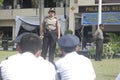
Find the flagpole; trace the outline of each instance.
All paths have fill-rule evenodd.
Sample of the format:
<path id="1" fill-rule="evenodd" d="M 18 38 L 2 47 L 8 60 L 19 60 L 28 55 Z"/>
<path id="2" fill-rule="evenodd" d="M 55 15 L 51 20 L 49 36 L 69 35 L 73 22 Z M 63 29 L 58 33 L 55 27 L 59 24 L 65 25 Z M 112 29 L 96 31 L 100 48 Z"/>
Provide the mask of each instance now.
<path id="1" fill-rule="evenodd" d="M 39 6 L 39 20 L 40 20 L 40 29 L 41 29 L 42 23 L 44 18 L 44 0 L 40 0 L 40 3 L 39 4 L 41 5 Z M 40 30 L 40 31 L 42 31 Z M 40 33 L 41 34 L 41 32 Z"/>
<path id="2" fill-rule="evenodd" d="M 102 0 L 99 0 L 98 11 L 98 27 L 99 29 L 99 24 L 103 23 L 102 22 Z"/>

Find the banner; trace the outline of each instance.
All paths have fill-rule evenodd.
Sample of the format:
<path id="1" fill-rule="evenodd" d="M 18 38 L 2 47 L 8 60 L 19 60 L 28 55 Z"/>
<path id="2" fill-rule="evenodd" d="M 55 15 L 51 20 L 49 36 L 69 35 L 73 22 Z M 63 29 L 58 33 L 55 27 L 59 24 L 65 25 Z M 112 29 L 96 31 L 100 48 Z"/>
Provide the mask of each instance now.
<path id="1" fill-rule="evenodd" d="M 103 12 L 102 15 L 102 24 L 107 25 L 120 25 L 120 12 Z M 97 25 L 98 23 L 98 13 L 83 13 L 82 16 L 82 23 L 80 24 L 85 25 Z"/>

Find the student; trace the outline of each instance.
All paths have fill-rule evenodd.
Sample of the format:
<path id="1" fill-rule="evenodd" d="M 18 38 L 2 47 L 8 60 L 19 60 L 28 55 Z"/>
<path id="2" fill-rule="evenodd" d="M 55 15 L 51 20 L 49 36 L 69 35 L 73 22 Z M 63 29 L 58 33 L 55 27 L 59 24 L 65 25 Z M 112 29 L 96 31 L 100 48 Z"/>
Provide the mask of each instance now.
<path id="1" fill-rule="evenodd" d="M 18 58 L 13 57 L 9 57 L 8 59 L 1 62 L 1 67 L 2 79 L 5 80 L 55 80 L 55 72 L 56 74 L 55 70 L 54 65 L 40 57 L 42 49 L 41 41 L 38 35 L 31 33 L 23 35 L 24 34 L 23 32 L 22 36 L 15 40 L 19 40 L 19 45 L 20 55 L 16 57 Z"/>
<path id="2" fill-rule="evenodd" d="M 86 57 L 82 55 L 80 55 L 76 52 L 78 51 L 79 39 L 77 36 L 69 34 L 62 36 L 58 41 L 59 47 L 60 45 L 62 52 L 66 55 L 57 61 L 56 62 L 57 71 L 60 77 L 58 77 L 62 79 L 60 80 L 95 80 L 96 78 L 95 72 L 94 71 L 93 66 L 90 60 Z"/>

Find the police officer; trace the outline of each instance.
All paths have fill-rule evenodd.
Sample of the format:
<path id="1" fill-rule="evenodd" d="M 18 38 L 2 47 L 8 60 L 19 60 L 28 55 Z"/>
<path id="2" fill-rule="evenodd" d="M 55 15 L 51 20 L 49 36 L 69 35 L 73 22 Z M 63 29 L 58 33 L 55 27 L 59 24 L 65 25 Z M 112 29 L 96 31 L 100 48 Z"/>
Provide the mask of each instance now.
<path id="1" fill-rule="evenodd" d="M 96 46 L 96 51 L 95 60 L 97 61 L 101 61 L 102 57 L 103 49 L 103 38 L 104 40 L 103 33 L 104 28 L 103 24 L 99 24 L 99 27 L 96 31 L 94 35 L 95 36 Z"/>
<path id="2" fill-rule="evenodd" d="M 41 27 L 41 36 L 43 36 L 43 43 L 42 54 L 41 54 L 44 59 L 46 59 L 47 53 L 48 49 L 49 51 L 49 61 L 53 63 L 54 63 L 54 57 L 56 45 L 57 38 L 58 40 L 60 37 L 60 25 L 56 16 L 54 15 L 56 15 L 55 8 L 50 8 L 48 12 L 49 16 L 46 16 L 44 19 L 43 23 Z"/>

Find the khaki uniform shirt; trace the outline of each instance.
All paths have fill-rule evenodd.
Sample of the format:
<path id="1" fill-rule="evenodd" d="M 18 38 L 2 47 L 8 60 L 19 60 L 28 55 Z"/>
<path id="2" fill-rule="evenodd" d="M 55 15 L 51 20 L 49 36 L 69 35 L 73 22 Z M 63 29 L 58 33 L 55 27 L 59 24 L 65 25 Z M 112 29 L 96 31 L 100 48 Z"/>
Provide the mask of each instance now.
<path id="1" fill-rule="evenodd" d="M 97 29 L 94 36 L 95 36 L 96 39 L 99 38 L 103 40 L 104 39 L 102 30 L 101 29 Z"/>
<path id="2" fill-rule="evenodd" d="M 44 29 L 52 30 L 56 30 L 58 26 L 59 28 L 60 26 L 60 25 L 56 17 L 49 18 L 51 17 L 47 16 L 44 20 L 44 26 L 43 24 Z"/>

